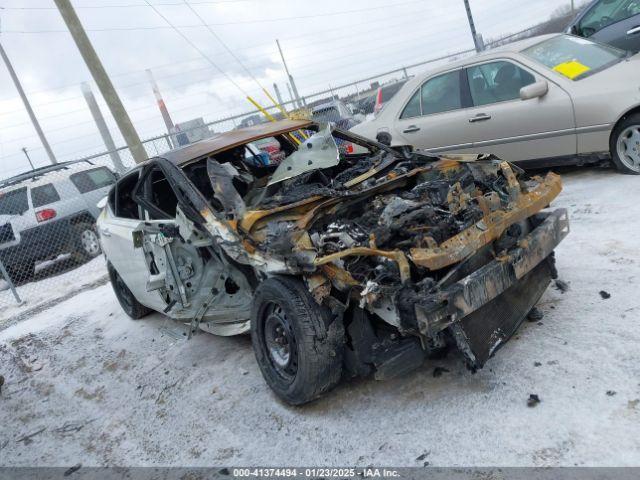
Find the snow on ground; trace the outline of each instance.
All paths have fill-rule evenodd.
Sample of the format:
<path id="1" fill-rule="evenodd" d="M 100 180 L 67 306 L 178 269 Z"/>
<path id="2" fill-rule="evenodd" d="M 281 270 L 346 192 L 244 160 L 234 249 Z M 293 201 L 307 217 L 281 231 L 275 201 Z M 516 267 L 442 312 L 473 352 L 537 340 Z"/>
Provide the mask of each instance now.
<path id="1" fill-rule="evenodd" d="M 13 318 L 33 312 L 80 290 L 88 288 L 97 283 L 105 283 L 107 276 L 107 272 L 103 255 L 81 265 L 76 264 L 68 255 L 62 255 L 53 261 L 41 262 L 36 267 L 36 274 L 34 280 L 17 286 L 17 291 L 22 303 L 18 304 L 11 291 L 7 282 L 0 277 L 0 328 Z"/>
<path id="2" fill-rule="evenodd" d="M 325 398 L 303 408 L 291 408 L 278 401 L 265 384 L 255 362 L 248 337 L 222 338 L 202 334 L 189 341 L 169 335 L 178 328 L 157 313 L 137 322 L 124 316 L 108 284 L 89 290 L 0 332 L 0 372 L 6 379 L 0 398 L 0 464 L 5 465 L 221 465 L 366 465 L 421 466 L 426 462 L 438 466 L 640 466 L 640 297 L 637 290 L 640 278 L 640 178 L 620 175 L 608 170 L 584 170 L 565 173 L 565 191 L 556 204 L 570 209 L 573 231 L 557 251 L 559 275 L 571 288 L 564 294 L 551 286 L 539 304 L 545 315 L 540 323 L 529 323 L 476 375 L 467 372 L 458 354 L 426 365 L 409 376 L 382 383 L 371 380 L 345 381 Z M 526 405 L 529 394 L 537 394 L 542 402 L 531 409 Z M 432 375 L 435 366 L 447 369 L 440 377 Z M 603 300 L 600 291 L 607 291 L 612 297 Z"/>

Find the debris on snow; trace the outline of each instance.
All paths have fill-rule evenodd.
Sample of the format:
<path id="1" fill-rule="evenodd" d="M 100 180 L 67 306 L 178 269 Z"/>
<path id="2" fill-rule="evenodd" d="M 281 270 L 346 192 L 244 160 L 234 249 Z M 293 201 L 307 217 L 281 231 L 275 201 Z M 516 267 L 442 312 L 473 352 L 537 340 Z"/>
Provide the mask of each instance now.
<path id="1" fill-rule="evenodd" d="M 66 477 L 71 475 L 77 471 L 82 467 L 82 464 L 79 463 L 75 465 L 66 470 L 63 475 L 64 476 Z"/>
<path id="2" fill-rule="evenodd" d="M 611 298 L 611 294 L 603 290 L 599 292 L 599 296 L 600 295 L 602 299 L 606 300 L 610 298 Z"/>
<path id="3" fill-rule="evenodd" d="M 430 454 L 432 452 L 428 451 L 425 451 L 423 454 L 419 455 L 416 459 L 416 461 L 422 461 L 426 459 Z"/>
<path id="4" fill-rule="evenodd" d="M 541 401 L 538 395 L 536 394 L 530 394 L 530 395 L 527 401 L 527 406 L 531 408 L 532 408 L 538 405 Z"/>
<path id="5" fill-rule="evenodd" d="M 535 307 L 534 308 L 533 307 L 529 313 L 528 312 L 527 318 L 529 322 L 536 322 L 541 320 L 544 316 L 543 312 L 539 309 L 539 308 Z"/>
<path id="6" fill-rule="evenodd" d="M 555 285 L 556 289 L 560 291 L 562 293 L 566 293 L 569 289 L 570 288 L 568 283 L 562 280 L 557 280 L 555 281 Z"/>
<path id="7" fill-rule="evenodd" d="M 32 438 L 40 434 L 46 430 L 46 427 L 43 427 L 38 430 L 30 434 L 26 435 L 25 435 L 16 440 L 16 443 L 24 442 L 24 445 L 28 445 L 32 443 L 33 442 Z"/>

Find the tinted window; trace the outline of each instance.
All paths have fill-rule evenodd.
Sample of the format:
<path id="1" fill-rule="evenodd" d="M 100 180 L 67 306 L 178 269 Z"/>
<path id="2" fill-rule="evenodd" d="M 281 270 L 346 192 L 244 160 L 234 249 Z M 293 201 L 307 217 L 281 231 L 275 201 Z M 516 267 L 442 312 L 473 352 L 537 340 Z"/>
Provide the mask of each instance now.
<path id="1" fill-rule="evenodd" d="M 29 210 L 27 194 L 27 189 L 25 187 L 10 191 L 0 191 L 0 215 L 19 215 L 24 213 Z"/>
<path id="2" fill-rule="evenodd" d="M 60 200 L 59 194 L 58 193 L 52 184 L 47 184 L 41 186 L 35 187 L 31 189 L 31 195 L 33 207 L 36 208 L 50 204 Z"/>
<path id="3" fill-rule="evenodd" d="M 532 74 L 509 62 L 499 61 L 468 68 L 467 73 L 469 81 L 472 99 L 475 106 L 478 106 L 510 100 L 519 99 L 520 88 L 535 83 L 535 79 Z"/>
<path id="4" fill-rule="evenodd" d="M 70 178 L 80 193 L 85 193 L 109 186 L 115 183 L 115 178 L 111 171 L 103 166 L 95 169 L 76 173 L 71 175 Z"/>
<path id="5" fill-rule="evenodd" d="M 601 0 L 588 11 L 578 25 L 578 33 L 586 37 L 588 37 L 608 26 L 636 15 L 640 14 L 640 1 L 636 0 Z"/>
<path id="6" fill-rule="evenodd" d="M 404 119 L 409 118 L 417 117 L 421 115 L 420 98 L 421 93 L 419 89 L 419 91 L 415 93 L 407 105 L 402 113 L 400 118 Z"/>
<path id="7" fill-rule="evenodd" d="M 462 104 L 460 90 L 460 71 L 455 71 L 440 76 L 430 80 L 423 85 L 421 91 L 422 115 L 436 114 L 461 108 Z"/>
<path id="8" fill-rule="evenodd" d="M 454 71 L 434 78 L 426 82 L 416 94 L 411 99 L 401 115 L 401 118 L 410 118 L 422 115 L 441 113 L 461 108 L 462 104 L 460 90 L 460 71 Z"/>

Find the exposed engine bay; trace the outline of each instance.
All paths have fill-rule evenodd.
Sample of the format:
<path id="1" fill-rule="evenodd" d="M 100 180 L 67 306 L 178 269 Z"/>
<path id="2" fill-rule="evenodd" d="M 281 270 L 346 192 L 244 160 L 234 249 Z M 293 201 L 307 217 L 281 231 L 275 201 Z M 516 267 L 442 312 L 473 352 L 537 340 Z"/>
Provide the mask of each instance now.
<path id="1" fill-rule="evenodd" d="M 442 348 L 446 341 L 444 329 L 455 339 L 472 368 L 478 368 L 507 340 L 542 294 L 554 272 L 552 249 L 568 232 L 566 211 L 539 214 L 561 191 L 560 178 L 551 172 L 545 177 L 529 178 L 517 167 L 491 157 L 437 157 L 419 153 L 403 154 L 376 144 L 371 154 L 341 155 L 335 142 L 352 141 L 372 148 L 371 142 L 328 128 L 313 135 L 265 181 L 233 165 L 209 158 L 205 161 L 212 186 L 210 201 L 220 206 L 221 219 L 230 227 L 222 236 L 217 221 L 208 226 L 211 233 L 220 237 L 234 260 L 256 267 L 264 276 L 279 273 L 302 275 L 316 301 L 343 315 L 356 307 L 394 331 L 397 345 L 404 339 L 428 352 Z M 530 286 L 527 300 L 511 315 L 517 317 L 479 334 L 483 339 L 469 339 L 471 327 L 460 322 L 507 291 L 519 280 Z M 472 275 L 478 275 L 478 285 L 468 283 Z M 481 270 L 489 269 L 500 270 L 479 276 Z M 527 263 L 528 254 L 537 256 Z"/>

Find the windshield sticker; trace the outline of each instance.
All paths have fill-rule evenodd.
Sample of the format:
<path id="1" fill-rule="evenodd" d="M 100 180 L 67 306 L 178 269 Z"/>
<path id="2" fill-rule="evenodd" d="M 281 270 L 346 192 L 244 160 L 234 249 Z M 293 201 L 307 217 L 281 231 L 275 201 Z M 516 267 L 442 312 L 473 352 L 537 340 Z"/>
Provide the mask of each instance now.
<path id="1" fill-rule="evenodd" d="M 583 74 L 591 69 L 591 68 L 577 61 L 568 61 L 555 66 L 554 70 L 560 73 L 568 78 L 572 80 Z"/>

